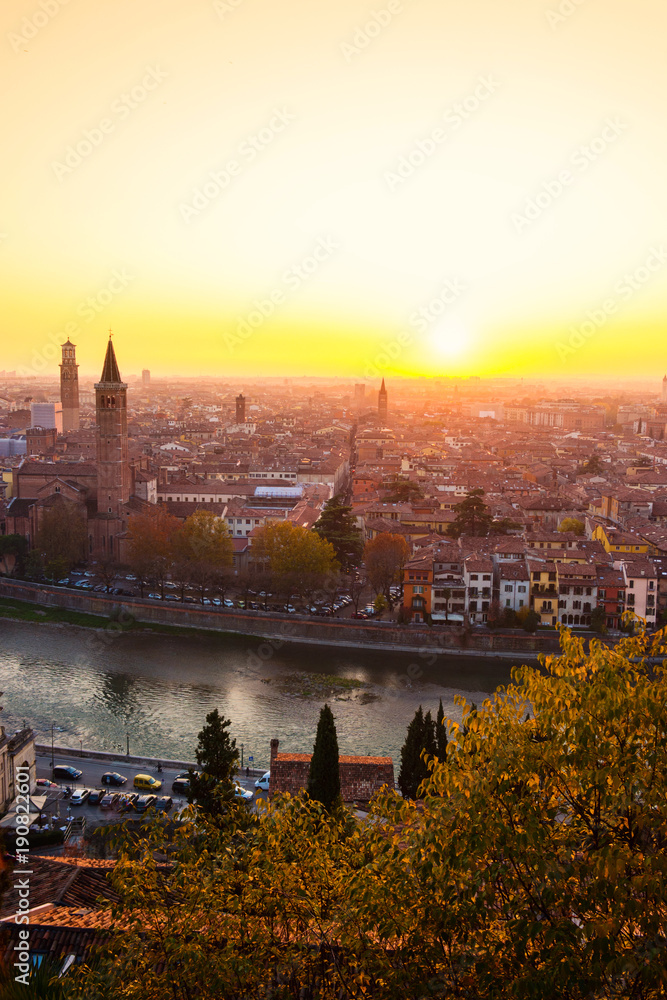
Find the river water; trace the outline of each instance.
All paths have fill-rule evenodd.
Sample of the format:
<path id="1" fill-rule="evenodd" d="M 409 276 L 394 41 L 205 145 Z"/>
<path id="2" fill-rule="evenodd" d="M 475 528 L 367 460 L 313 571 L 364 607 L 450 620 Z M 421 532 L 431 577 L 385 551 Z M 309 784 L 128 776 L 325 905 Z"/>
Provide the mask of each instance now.
<path id="1" fill-rule="evenodd" d="M 0 619 L 0 687 L 4 709 L 0 720 L 10 734 L 25 721 L 36 730 L 39 742 L 51 742 L 51 723 L 55 723 L 55 744 L 125 752 L 128 733 L 131 753 L 191 761 L 206 714 L 215 708 L 232 720 L 231 733 L 257 767 L 268 767 L 271 737 L 279 738 L 282 751 L 311 752 L 320 709 L 325 699 L 330 702 L 336 721 L 341 754 L 390 755 L 398 766 L 406 728 L 419 703 L 435 715 L 440 697 L 447 715 L 459 722 L 462 708 L 454 703 L 458 694 L 478 704 L 509 680 L 513 660 L 440 654 L 435 663 L 413 654 L 284 645 L 276 650 L 258 640 L 215 635 L 171 636 L 146 632 L 126 634 L 56 625 L 14 622 Z M 360 680 L 365 687 L 333 694 L 320 691 L 318 697 L 301 697 L 313 673 Z M 296 674 L 300 677 L 285 687 L 285 679 Z"/>

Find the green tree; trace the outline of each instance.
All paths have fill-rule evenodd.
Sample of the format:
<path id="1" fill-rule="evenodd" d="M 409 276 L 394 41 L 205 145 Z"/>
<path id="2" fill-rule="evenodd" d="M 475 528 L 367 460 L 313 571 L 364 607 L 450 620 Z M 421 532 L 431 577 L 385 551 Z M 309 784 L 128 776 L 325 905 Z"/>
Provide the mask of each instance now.
<path id="1" fill-rule="evenodd" d="M 435 755 L 440 763 L 444 763 L 447 758 L 447 747 L 448 741 L 447 728 L 442 701 L 440 698 L 439 706 L 436 718 L 435 737 L 436 745 Z"/>
<path id="2" fill-rule="evenodd" d="M 486 494 L 482 488 L 475 488 L 470 490 L 465 498 L 454 506 L 455 519 L 448 527 L 448 534 L 456 538 L 464 534 L 474 536 L 484 536 L 488 535 L 492 520 L 492 516 L 482 498 Z"/>
<path id="3" fill-rule="evenodd" d="M 397 480 L 387 486 L 388 492 L 383 496 L 382 501 L 386 503 L 411 503 L 423 499 L 424 495 L 423 491 L 419 484 L 408 480 Z"/>
<path id="4" fill-rule="evenodd" d="M 605 471 L 604 466 L 598 454 L 593 454 L 578 470 L 579 474 L 594 475 L 600 475 Z"/>
<path id="5" fill-rule="evenodd" d="M 591 611 L 591 627 L 595 632 L 602 633 L 606 633 L 607 629 L 606 624 L 606 612 L 604 606 L 598 605 Z"/>
<path id="6" fill-rule="evenodd" d="M 567 517 L 561 521 L 558 527 L 558 532 L 573 532 L 579 536 L 583 536 L 585 533 L 585 523 L 579 519 L 571 517 Z"/>
<path id="7" fill-rule="evenodd" d="M 341 794 L 338 744 L 334 716 L 326 703 L 321 710 L 309 771 L 307 790 L 309 798 L 320 802 L 329 813 L 341 804 Z"/>
<path id="8" fill-rule="evenodd" d="M 38 529 L 34 547 L 42 562 L 46 575 L 54 579 L 64 576 L 79 562 L 85 558 L 86 531 L 85 518 L 79 506 L 61 497 L 57 497 L 50 506 L 45 508 Z"/>
<path id="9" fill-rule="evenodd" d="M 313 527 L 313 531 L 322 539 L 330 543 L 333 547 L 337 561 L 344 572 L 348 572 L 359 564 L 363 549 L 363 539 L 351 507 L 343 503 L 342 497 L 338 495 L 326 502 L 319 519 Z"/>
<path id="10" fill-rule="evenodd" d="M 430 712 L 425 717 L 420 704 L 408 727 L 405 741 L 401 750 L 401 765 L 398 780 L 399 787 L 404 797 L 412 799 L 417 798 L 419 789 L 428 776 L 428 768 L 424 755 L 424 751 L 432 756 L 436 753 L 436 740 L 434 734 L 434 728 Z"/>
<path id="11" fill-rule="evenodd" d="M 200 774 L 190 769 L 190 785 L 188 800 L 202 808 L 207 813 L 213 816 L 218 816 L 227 811 L 234 798 L 233 778 L 238 768 L 239 753 L 236 747 L 236 740 L 230 737 L 228 730 L 232 723 L 219 714 L 218 709 L 214 710 L 206 715 L 206 724 L 198 735 L 198 745 L 196 751 L 196 759 L 201 770 Z"/>

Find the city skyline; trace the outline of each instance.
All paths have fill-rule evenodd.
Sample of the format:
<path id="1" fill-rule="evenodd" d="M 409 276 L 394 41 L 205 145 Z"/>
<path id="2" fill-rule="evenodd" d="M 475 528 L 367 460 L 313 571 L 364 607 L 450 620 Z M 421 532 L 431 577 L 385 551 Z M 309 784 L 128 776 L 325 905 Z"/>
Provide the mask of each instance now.
<path id="1" fill-rule="evenodd" d="M 54 1 L 1 11 L 8 54 L 0 73 L 5 88 L 22 96 L 3 108 L 5 130 L 16 139 L 0 219 L 6 310 L 2 368 L 41 375 L 69 336 L 76 345 L 82 375 L 94 374 L 99 341 L 111 325 L 128 372 L 150 365 L 153 376 L 343 376 L 359 381 L 406 376 L 661 377 L 666 253 L 659 221 L 667 208 L 661 168 L 667 140 L 661 127 L 665 68 L 660 52 L 658 0 L 643 0 L 640 14 L 613 0 L 602 11 L 592 3 L 521 4 L 511 15 L 486 0 L 452 11 L 431 1 L 390 0 L 373 8 L 346 0 L 332 10 L 304 11 L 294 2 L 259 12 L 254 0 L 204 3 L 185 10 L 173 0 L 90 9 Z"/>

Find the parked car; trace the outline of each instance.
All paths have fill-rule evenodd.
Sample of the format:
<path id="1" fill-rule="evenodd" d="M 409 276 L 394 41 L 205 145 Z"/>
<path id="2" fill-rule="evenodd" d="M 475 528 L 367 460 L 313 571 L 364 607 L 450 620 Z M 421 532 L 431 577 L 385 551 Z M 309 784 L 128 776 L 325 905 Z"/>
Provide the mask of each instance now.
<path id="1" fill-rule="evenodd" d="M 162 599 L 160 594 L 154 593 L 150 593 L 147 595 L 149 600 L 150 599 L 155 600 L 160 600 Z"/>
<path id="2" fill-rule="evenodd" d="M 187 795 L 190 789 L 190 784 L 189 779 L 180 777 L 174 780 L 172 784 L 172 792 L 181 795 Z"/>
<path id="3" fill-rule="evenodd" d="M 255 781 L 255 788 L 260 790 L 267 791 L 269 790 L 270 775 L 270 771 L 266 771 L 262 776 Z"/>
<path id="4" fill-rule="evenodd" d="M 88 805 L 99 805 L 101 801 L 104 796 L 104 792 L 98 789 L 94 789 L 90 791 L 88 798 Z"/>
<path id="5" fill-rule="evenodd" d="M 90 794 L 89 789 L 84 788 L 82 789 L 78 789 L 74 791 L 69 801 L 71 805 L 81 805 L 85 803 L 88 798 Z"/>
<path id="6" fill-rule="evenodd" d="M 165 601 L 178 602 L 179 600 L 178 596 L 175 594 L 166 594 L 164 599 Z"/>
<path id="7" fill-rule="evenodd" d="M 113 792 L 106 792 L 103 796 L 100 802 L 100 808 L 104 810 L 109 810 L 115 808 L 118 804 L 121 797 L 119 793 Z"/>
<path id="8" fill-rule="evenodd" d="M 108 785 L 119 786 L 126 784 L 127 778 L 117 772 L 106 772 L 102 775 L 101 780 L 102 784 Z"/>
<path id="9" fill-rule="evenodd" d="M 139 797 L 137 793 L 125 793 L 119 796 L 118 805 L 120 812 L 126 812 L 134 808 L 134 804 Z"/>
<path id="10" fill-rule="evenodd" d="M 150 775 L 144 774 L 137 774 L 135 776 L 133 784 L 135 788 L 144 791 L 155 792 L 162 788 L 162 782 Z"/>
<path id="11" fill-rule="evenodd" d="M 170 811 L 173 805 L 173 799 L 169 796 L 161 796 L 156 799 L 155 807 L 157 811 L 162 811 L 166 813 Z"/>
<path id="12" fill-rule="evenodd" d="M 175 777 L 175 779 L 184 779 L 189 780 L 190 774 L 190 770 L 186 770 L 178 773 Z M 193 773 L 198 776 L 201 772 L 193 768 Z"/>
<path id="13" fill-rule="evenodd" d="M 253 798 L 253 794 L 251 790 L 246 789 L 239 785 L 235 785 L 235 798 L 244 801 L 251 801 Z"/>
<path id="14" fill-rule="evenodd" d="M 157 796 L 153 794 L 139 796 L 134 803 L 134 809 L 138 812 L 144 812 L 152 806 L 154 806 L 157 801 Z"/>
<path id="15" fill-rule="evenodd" d="M 55 789 L 60 787 L 58 783 L 45 778 L 39 778 L 35 781 L 37 786 L 49 789 Z"/>
<path id="16" fill-rule="evenodd" d="M 82 771 L 72 766 L 60 764 L 53 767 L 52 772 L 54 778 L 60 778 L 69 781 L 76 781 L 80 779 L 83 773 Z"/>

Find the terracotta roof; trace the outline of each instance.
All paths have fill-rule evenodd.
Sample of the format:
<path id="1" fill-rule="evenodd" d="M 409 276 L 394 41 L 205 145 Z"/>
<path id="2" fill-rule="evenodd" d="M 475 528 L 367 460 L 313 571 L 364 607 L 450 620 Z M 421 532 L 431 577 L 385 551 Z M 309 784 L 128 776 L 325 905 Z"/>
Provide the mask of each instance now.
<path id="1" fill-rule="evenodd" d="M 339 764 L 361 764 L 380 765 L 393 764 L 392 757 L 366 756 L 357 756 L 339 755 Z M 277 753 L 275 760 L 289 762 L 310 762 L 313 754 L 297 753 Z"/>

